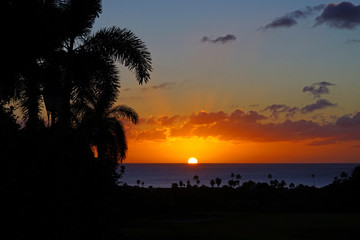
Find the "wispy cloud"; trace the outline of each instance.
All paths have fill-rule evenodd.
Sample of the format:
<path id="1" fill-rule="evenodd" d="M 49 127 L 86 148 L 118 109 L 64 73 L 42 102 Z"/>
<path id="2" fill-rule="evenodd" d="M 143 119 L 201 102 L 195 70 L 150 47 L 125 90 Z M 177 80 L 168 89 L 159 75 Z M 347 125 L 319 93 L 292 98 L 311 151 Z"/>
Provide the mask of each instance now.
<path id="1" fill-rule="evenodd" d="M 297 24 L 297 22 L 294 18 L 287 16 L 283 16 L 281 17 L 275 18 L 272 22 L 268 24 L 265 27 L 259 28 L 265 30 L 269 29 L 273 29 L 282 27 L 286 27 L 288 28 L 293 26 Z"/>
<path id="2" fill-rule="evenodd" d="M 292 117 L 299 111 L 299 108 L 297 107 L 291 107 L 284 104 L 273 104 L 271 105 L 266 107 L 263 111 L 270 111 L 273 118 L 278 119 L 280 115 L 281 114 L 285 114 L 285 115 L 287 118 Z"/>
<path id="3" fill-rule="evenodd" d="M 315 83 L 310 86 L 305 86 L 303 89 L 303 93 L 308 92 L 313 95 L 314 98 L 319 98 L 324 94 L 328 94 L 329 92 L 328 86 L 334 86 L 336 85 L 329 82 L 323 81 L 321 82 Z"/>
<path id="4" fill-rule="evenodd" d="M 206 42 L 213 43 L 217 43 L 226 44 L 224 43 L 232 42 L 236 40 L 236 36 L 232 34 L 226 34 L 228 35 L 218 37 L 214 39 L 207 36 L 202 37 L 201 42 L 205 43 Z"/>
<path id="5" fill-rule="evenodd" d="M 316 18 L 316 22 L 315 26 L 324 24 L 334 28 L 343 29 L 350 29 L 350 30 L 354 29 L 360 25 L 360 5 L 357 6 L 352 3 L 348 2 L 343 2 L 336 4 L 328 4 L 324 9 L 321 15 Z"/>
<path id="6" fill-rule="evenodd" d="M 329 101 L 325 99 L 320 99 L 315 103 L 308 105 L 300 109 L 301 113 L 305 114 L 313 112 L 317 110 L 326 109 L 324 108 L 332 107 L 336 107 L 337 105 L 336 103 L 332 103 Z"/>
<path id="7" fill-rule="evenodd" d="M 173 88 L 176 84 L 176 82 L 163 82 L 163 83 L 156 85 L 148 87 L 142 88 L 140 89 L 145 92 L 146 91 L 156 90 L 163 89 L 169 89 Z"/>
<path id="8" fill-rule="evenodd" d="M 297 24 L 297 20 L 307 18 L 307 17 L 312 15 L 316 12 L 320 11 L 326 6 L 323 4 L 315 6 L 308 6 L 304 9 L 294 11 L 286 14 L 280 17 L 276 17 L 273 21 L 268 24 L 264 26 L 259 28 L 261 30 L 273 29 L 285 27 L 288 28 L 293 26 Z"/>

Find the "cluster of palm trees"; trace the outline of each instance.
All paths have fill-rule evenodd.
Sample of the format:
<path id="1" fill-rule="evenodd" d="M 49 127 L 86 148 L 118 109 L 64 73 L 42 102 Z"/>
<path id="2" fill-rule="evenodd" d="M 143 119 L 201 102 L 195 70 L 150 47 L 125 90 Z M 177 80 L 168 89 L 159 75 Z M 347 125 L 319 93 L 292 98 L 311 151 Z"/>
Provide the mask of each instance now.
<path id="1" fill-rule="evenodd" d="M 5 29 L 5 36 L 3 45 L 9 49 L 5 53 L 3 78 L 0 83 L 0 105 L 3 110 L 10 104 L 20 107 L 24 120 L 25 128 L 35 132 L 39 129 L 44 128 L 43 109 L 45 108 L 48 115 L 48 127 L 63 133 L 78 132 L 88 141 L 88 145 L 97 146 L 98 157 L 122 160 L 126 157 L 127 146 L 124 128 L 119 118 L 125 118 L 136 124 L 138 120 L 138 115 L 132 108 L 122 105 L 115 105 L 120 88 L 118 62 L 134 72 L 139 84 L 148 83 L 152 69 L 150 53 L 143 41 L 136 36 L 131 30 L 115 27 L 103 28 L 92 34 L 92 25 L 101 12 L 101 0 L 36 0 L 32 1 L 22 0 L 6 0 L 3 11 L 10 20 Z"/>

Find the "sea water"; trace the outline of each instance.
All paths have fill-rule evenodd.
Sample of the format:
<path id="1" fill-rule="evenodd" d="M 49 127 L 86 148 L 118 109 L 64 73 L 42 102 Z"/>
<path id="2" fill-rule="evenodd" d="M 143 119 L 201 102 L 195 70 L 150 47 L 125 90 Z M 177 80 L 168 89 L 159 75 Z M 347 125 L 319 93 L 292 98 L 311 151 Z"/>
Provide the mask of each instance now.
<path id="1" fill-rule="evenodd" d="M 273 180 L 277 179 L 279 181 L 283 180 L 288 184 L 293 183 L 297 185 L 301 184 L 311 186 L 322 187 L 329 184 L 344 171 L 350 175 L 352 171 L 360 163 L 337 163 L 335 164 L 199 164 L 195 165 L 183 164 L 123 164 L 125 167 L 125 173 L 121 180 L 129 185 L 137 185 L 137 179 L 144 183 L 144 187 L 152 186 L 158 188 L 170 188 L 172 184 L 181 181 L 186 184 L 187 180 L 190 180 L 191 184 L 195 184 L 193 177 L 197 175 L 200 181 L 200 185 L 210 186 L 211 179 L 219 178 L 223 181 L 221 185 L 225 185 L 231 178 L 232 173 L 241 175 L 241 179 L 240 184 L 246 181 L 263 182 L 269 183 L 270 179 L 268 177 L 270 173 Z"/>

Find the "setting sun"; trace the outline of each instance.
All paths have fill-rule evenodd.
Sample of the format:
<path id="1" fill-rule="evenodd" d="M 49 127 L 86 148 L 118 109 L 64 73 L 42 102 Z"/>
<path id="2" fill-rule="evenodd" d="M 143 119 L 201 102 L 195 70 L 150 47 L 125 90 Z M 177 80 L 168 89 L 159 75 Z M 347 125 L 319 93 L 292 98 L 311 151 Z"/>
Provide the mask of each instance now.
<path id="1" fill-rule="evenodd" d="M 198 162 L 196 158 L 192 158 L 188 159 L 188 164 L 197 164 Z"/>

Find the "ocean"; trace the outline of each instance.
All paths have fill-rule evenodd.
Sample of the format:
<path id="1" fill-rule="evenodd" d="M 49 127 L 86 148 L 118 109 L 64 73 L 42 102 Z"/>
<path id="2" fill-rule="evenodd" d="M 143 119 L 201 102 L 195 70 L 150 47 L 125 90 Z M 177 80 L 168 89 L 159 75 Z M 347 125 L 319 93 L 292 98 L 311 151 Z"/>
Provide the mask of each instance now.
<path id="1" fill-rule="evenodd" d="M 217 178 L 223 179 L 221 185 L 225 185 L 231 178 L 231 173 L 240 174 L 242 177 L 240 184 L 246 181 L 263 182 L 269 183 L 268 175 L 271 174 L 273 180 L 277 179 L 279 181 L 283 180 L 288 184 L 293 183 L 297 185 L 301 184 L 311 186 L 322 187 L 332 183 L 335 177 L 339 177 L 342 172 L 346 172 L 350 175 L 352 171 L 360 163 L 322 164 L 199 164 L 195 165 L 183 164 L 132 164 L 128 163 L 123 165 L 125 166 L 125 173 L 121 180 L 129 185 L 137 185 L 137 179 L 144 183 L 144 187 L 166 188 L 170 188 L 173 183 L 178 183 L 182 181 L 186 184 L 186 180 L 190 180 L 192 185 L 196 184 L 193 178 L 196 174 L 200 181 L 200 185 L 210 186 L 210 180 Z"/>

